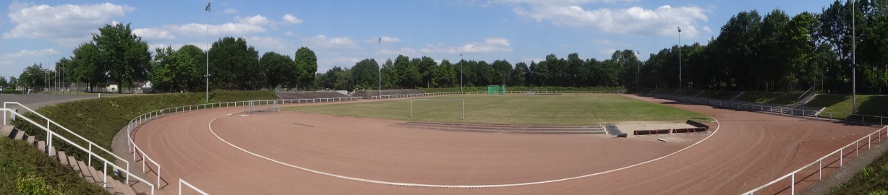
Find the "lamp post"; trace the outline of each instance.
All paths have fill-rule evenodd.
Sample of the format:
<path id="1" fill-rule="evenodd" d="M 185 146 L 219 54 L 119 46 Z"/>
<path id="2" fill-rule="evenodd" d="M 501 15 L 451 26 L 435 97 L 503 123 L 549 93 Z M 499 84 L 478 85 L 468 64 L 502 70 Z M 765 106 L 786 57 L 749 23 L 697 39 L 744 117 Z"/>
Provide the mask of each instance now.
<path id="1" fill-rule="evenodd" d="M 209 56 L 210 43 L 209 42 L 209 21 L 211 9 L 211 3 L 208 2 L 208 3 L 205 8 L 205 10 L 208 13 L 207 18 L 206 31 L 207 43 L 206 60 L 205 81 L 205 96 L 206 102 L 204 103 L 209 103 L 208 92 L 209 87 L 208 89 L 209 79 L 208 81 L 209 76 L 210 76 L 208 72 Z"/>
<path id="2" fill-rule="evenodd" d="M 852 57 L 852 62 L 851 66 L 852 70 L 852 114 L 856 113 L 856 67 L 857 69 L 856 59 L 856 8 L 855 1 L 852 1 Z"/>
<path id="3" fill-rule="evenodd" d="M 683 89 L 682 88 L 682 58 L 681 60 L 682 56 L 681 47 L 682 47 L 681 42 L 681 31 L 680 27 L 677 27 L 679 35 L 679 43 L 678 47 L 679 53 L 679 90 Z"/>
<path id="4" fill-rule="evenodd" d="M 377 98 L 380 99 L 381 99 L 381 70 L 382 66 L 380 64 L 378 67 L 378 94 Z M 381 36 L 378 40 L 378 45 L 381 44 Z"/>
<path id="5" fill-rule="evenodd" d="M 641 63 L 639 63 L 638 65 L 637 63 L 637 67 L 636 84 L 636 88 L 640 88 L 640 82 L 639 84 L 640 76 L 640 67 Z M 636 51 L 636 56 L 637 58 L 640 57 L 640 51 Z M 640 62 L 640 59 L 637 60 Z"/>
<path id="6" fill-rule="evenodd" d="M 460 61 L 460 86 L 461 94 L 464 94 L 463 87 L 463 55 L 464 54 L 460 53 L 461 60 Z"/>

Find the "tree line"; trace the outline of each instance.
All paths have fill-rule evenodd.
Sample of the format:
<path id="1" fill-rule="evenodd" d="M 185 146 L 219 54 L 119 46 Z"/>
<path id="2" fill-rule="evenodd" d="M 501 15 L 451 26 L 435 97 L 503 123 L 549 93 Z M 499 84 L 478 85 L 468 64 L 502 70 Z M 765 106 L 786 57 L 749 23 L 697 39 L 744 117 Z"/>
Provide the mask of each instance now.
<path id="1" fill-rule="evenodd" d="M 888 38 L 888 1 L 884 0 L 845 2 L 836 1 L 818 13 L 804 12 L 791 17 L 778 8 L 762 16 L 755 10 L 741 12 L 731 18 L 721 29 L 721 33 L 707 44 L 676 45 L 651 55 L 641 70 L 642 80 L 640 87 L 653 88 L 689 88 L 709 90 L 786 91 L 796 91 L 812 89 L 833 92 L 850 93 L 852 89 L 852 80 L 855 76 L 852 71 L 856 68 L 857 90 L 864 93 L 883 93 L 888 85 Z M 679 83 L 679 58 L 682 65 L 682 83 Z M 853 47 L 856 43 L 856 57 Z"/>
<path id="2" fill-rule="evenodd" d="M 105 25 L 92 40 L 73 49 L 74 57 L 59 59 L 54 70 L 43 69 L 39 64 L 26 68 L 19 78 L 0 78 L 0 84 L 16 83 L 22 86 L 42 86 L 53 81 L 52 73 L 63 72 L 64 80 L 99 85 L 115 82 L 123 86 L 138 81 L 151 81 L 158 92 L 201 91 L 206 84 L 205 69 L 208 62 L 211 89 L 250 90 L 281 87 L 304 90 L 325 89 L 349 90 L 356 89 L 479 86 L 494 85 L 527 86 L 659 88 L 687 88 L 710 90 L 795 91 L 811 89 L 844 93 L 851 92 L 852 79 L 856 77 L 858 91 L 865 93 L 882 93 L 888 83 L 888 37 L 888 0 L 867 1 L 836 1 L 818 13 L 805 12 L 790 16 L 778 8 L 762 16 L 755 10 L 741 12 L 731 17 L 721 29 L 721 33 L 704 44 L 675 45 L 652 54 L 643 62 L 638 59 L 639 53 L 629 49 L 616 51 L 607 60 L 583 59 L 576 53 L 568 54 L 565 59 L 549 53 L 544 60 L 513 64 L 505 60 L 489 62 L 461 59 L 455 62 L 445 59 L 438 61 L 426 56 L 413 58 L 403 55 L 382 62 L 375 59 L 364 59 L 350 66 L 336 66 L 323 73 L 317 72 L 317 58 L 311 49 L 303 47 L 296 51 L 294 57 L 267 51 L 262 56 L 242 38 L 224 37 L 213 43 L 206 63 L 206 52 L 193 45 L 187 45 L 175 50 L 170 47 L 155 50 L 153 58 L 145 42 L 131 32 L 128 25 Z"/>

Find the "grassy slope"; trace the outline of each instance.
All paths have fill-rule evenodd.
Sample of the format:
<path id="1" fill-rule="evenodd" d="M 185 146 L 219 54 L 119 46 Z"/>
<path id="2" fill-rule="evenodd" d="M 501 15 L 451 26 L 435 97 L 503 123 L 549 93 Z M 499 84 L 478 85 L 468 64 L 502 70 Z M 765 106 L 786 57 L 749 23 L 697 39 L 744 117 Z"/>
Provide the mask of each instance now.
<path id="1" fill-rule="evenodd" d="M 203 93 L 185 94 L 141 95 L 94 99 L 63 103 L 41 108 L 36 111 L 52 119 L 71 130 L 105 148 L 110 149 L 113 136 L 133 118 L 141 114 L 155 110 L 170 107 L 203 103 L 205 97 Z M 223 102 L 262 99 L 276 99 L 274 93 L 266 91 L 258 92 L 217 92 L 211 93 L 211 102 Z M 40 139 L 45 137 L 45 132 L 22 120 L 15 122 L 16 127 L 24 130 Z M 35 157 L 21 156 L 25 153 L 4 153 L 1 159 L 10 159 L 12 164 L 34 164 L 29 161 L 23 161 Z M 80 159 L 86 159 L 86 154 L 63 144 L 63 142 L 56 140 L 53 144 L 61 150 L 65 150 L 67 154 L 76 156 Z M 13 178 L 22 177 L 26 170 L 16 170 L 9 172 L 0 171 L 0 179 Z M 53 174 L 59 171 L 37 169 L 38 176 Z M 75 137 L 61 133 L 62 129 L 52 129 L 58 133 L 71 139 Z M 112 159 L 110 154 L 100 154 L 108 159 Z M 52 178 L 44 177 L 47 183 L 52 183 Z M 76 194 L 94 194 L 92 193 L 72 193 Z M 29 118 L 36 119 L 32 114 Z M 95 166 L 102 163 L 94 163 Z M 1 190 L 0 194 L 6 194 Z M 35 120 L 39 122 L 45 120 Z"/>
<path id="2" fill-rule="evenodd" d="M 57 162 L 52 158 L 42 153 L 33 146 L 28 144 L 23 141 L 16 141 L 5 138 L 0 138 L 0 194 L 20 194 L 16 191 L 29 191 L 34 189 L 18 189 L 17 185 L 22 178 L 38 178 L 44 182 L 43 188 L 49 188 L 55 191 L 67 194 L 109 194 L 98 186 L 90 183 L 83 179 L 72 169 Z"/>
<path id="3" fill-rule="evenodd" d="M 876 159 L 840 186 L 834 187 L 830 190 L 828 194 L 877 194 L 884 195 L 888 194 L 888 152 L 882 154 Z"/>
<path id="4" fill-rule="evenodd" d="M 506 91 L 597 91 L 608 92 L 625 91 L 625 88 L 611 87 L 587 87 L 583 88 L 571 87 L 536 87 L 514 86 L 506 86 Z M 420 88 L 418 89 L 424 93 L 449 92 L 459 92 L 461 88 L 457 87 L 452 88 Z M 469 92 L 487 92 L 487 87 L 486 86 L 482 87 L 464 87 L 462 91 Z"/>
<path id="5" fill-rule="evenodd" d="M 664 121 L 683 122 L 689 119 L 699 118 L 708 119 L 705 115 L 653 103 L 636 100 L 619 95 L 606 94 L 582 95 L 567 94 L 563 95 L 547 95 L 527 96 L 523 95 L 495 96 L 480 95 L 448 96 L 433 97 L 432 99 L 461 99 L 465 101 L 465 120 L 459 120 L 460 102 L 433 101 L 414 101 L 414 118 L 410 119 L 410 100 L 399 100 L 363 103 L 359 104 L 343 104 L 312 106 L 289 107 L 284 110 L 347 116 L 404 120 L 447 122 L 510 124 L 530 124 L 569 125 L 600 124 L 627 121 Z"/>

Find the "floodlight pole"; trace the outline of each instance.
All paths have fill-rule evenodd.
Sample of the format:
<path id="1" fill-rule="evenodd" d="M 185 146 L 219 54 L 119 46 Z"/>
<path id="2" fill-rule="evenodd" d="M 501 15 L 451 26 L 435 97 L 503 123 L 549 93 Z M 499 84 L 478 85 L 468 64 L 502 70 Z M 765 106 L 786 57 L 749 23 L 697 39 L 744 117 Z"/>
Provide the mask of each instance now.
<path id="1" fill-rule="evenodd" d="M 209 21 L 211 10 L 211 3 L 208 2 L 208 3 L 205 9 L 208 13 L 207 18 L 206 30 L 207 42 L 206 60 L 205 85 L 205 96 L 206 102 L 204 103 L 209 103 L 208 93 L 209 85 L 209 79 L 208 81 L 209 75 L 208 71 L 209 59 L 209 51 L 210 47 L 209 38 Z"/>
<path id="2" fill-rule="evenodd" d="M 381 71 L 382 65 L 378 63 L 378 91 L 377 89 L 378 94 L 377 98 L 380 99 L 381 99 Z M 381 44 L 381 36 L 378 40 L 378 45 Z"/>
<path id="3" fill-rule="evenodd" d="M 464 94 L 463 87 L 463 55 L 464 54 L 460 53 L 461 60 L 460 61 L 460 90 L 461 94 Z"/>
<path id="4" fill-rule="evenodd" d="M 680 27 L 677 27 L 679 36 L 679 43 L 678 47 L 679 53 L 679 90 L 683 89 L 682 84 L 683 86 L 682 81 L 682 57 L 681 46 L 682 48 L 681 41 L 681 31 Z M 679 92 L 680 94 L 680 91 Z"/>
<path id="5" fill-rule="evenodd" d="M 856 59 L 856 6 L 855 1 L 852 1 L 852 55 L 852 62 L 851 66 L 852 70 L 852 114 L 856 113 L 856 67 L 857 69 Z"/>

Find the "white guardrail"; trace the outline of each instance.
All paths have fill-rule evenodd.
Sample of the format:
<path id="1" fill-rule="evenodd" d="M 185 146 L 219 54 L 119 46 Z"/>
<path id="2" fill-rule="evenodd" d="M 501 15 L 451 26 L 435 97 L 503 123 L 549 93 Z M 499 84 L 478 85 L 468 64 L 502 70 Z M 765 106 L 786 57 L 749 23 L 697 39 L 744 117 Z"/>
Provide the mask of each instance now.
<path id="1" fill-rule="evenodd" d="M 145 113 L 134 118 L 130 121 L 126 127 L 127 131 L 127 143 L 129 147 L 129 151 L 133 154 L 133 161 L 141 161 L 142 174 L 153 170 L 156 177 L 156 188 L 161 189 L 167 185 L 161 185 L 161 180 L 168 185 L 162 177 L 161 165 L 154 160 L 139 147 L 133 140 L 133 134 L 138 127 L 145 123 L 158 118 L 173 114 L 182 113 L 197 110 L 217 108 L 228 107 L 268 105 L 275 104 L 318 103 L 323 102 L 346 101 L 351 101 L 362 100 L 362 97 L 339 97 L 335 98 L 296 99 L 260 100 L 255 100 L 232 102 L 225 102 L 206 104 L 191 105 L 167 108 Z M 193 185 L 180 178 L 178 178 L 180 195 L 181 193 L 182 183 L 194 190 L 203 194 L 207 194 Z"/>
<path id="2" fill-rule="evenodd" d="M 103 162 L 103 188 L 107 187 L 108 181 L 107 175 L 109 166 L 121 171 L 126 174 L 126 185 L 130 185 L 129 180 L 130 177 L 134 178 L 148 185 L 151 189 L 151 195 L 154 195 L 154 185 L 146 180 L 131 173 L 128 168 L 124 168 L 116 165 L 116 164 L 93 152 L 92 150 L 75 143 L 69 139 L 56 133 L 50 129 L 49 123 L 47 126 L 43 126 L 39 123 L 16 112 L 16 110 L 6 107 L 6 101 L 4 104 L 4 108 L 0 109 L 4 114 L 3 126 L 9 124 L 7 113 L 11 113 L 11 116 L 15 116 L 17 120 L 24 120 L 38 127 L 46 132 L 47 136 L 47 147 L 52 148 L 52 139 L 58 139 L 64 141 L 70 145 L 88 154 L 90 159 L 97 158 Z M 48 154 L 52 150 L 46 150 Z M 72 133 L 78 137 L 83 138 L 76 134 Z M 58 125 L 56 122 L 49 122 Z M 23 106 L 20 106 L 29 110 L 31 110 Z M 39 115 L 38 113 L 31 111 L 33 113 Z M 48 119 L 47 119 L 47 121 L 53 121 Z M 14 103 L 20 105 L 22 104 Z"/>
<path id="3" fill-rule="evenodd" d="M 802 180 L 796 180 L 796 175 L 816 164 L 818 164 L 816 172 L 811 172 L 810 175 L 818 174 L 818 178 L 822 179 L 823 162 L 828 159 L 837 159 L 832 162 L 828 162 L 827 167 L 837 161 L 839 167 L 843 166 L 844 157 L 855 152 L 855 157 L 859 156 L 861 142 L 866 139 L 867 150 L 871 149 L 874 140 L 878 143 L 882 143 L 882 134 L 888 135 L 888 128 L 884 122 L 884 117 L 879 116 L 857 115 L 849 115 L 852 116 L 858 116 L 862 118 L 861 121 L 854 120 L 845 122 L 880 125 L 884 127 L 868 134 L 855 141 L 837 149 L 834 151 L 808 164 L 770 182 L 742 194 L 751 195 L 784 180 L 788 178 L 790 183 L 784 188 L 789 188 L 791 194 L 795 194 L 796 190 L 795 185 Z M 708 105 L 715 107 L 762 112 L 773 114 L 795 116 L 799 117 L 831 121 L 835 120 L 832 112 L 821 112 L 813 110 L 796 109 L 789 107 L 769 106 L 751 103 L 742 103 L 709 99 L 667 95 L 654 95 L 655 97 L 675 100 L 677 101 Z M 847 153 L 846 154 L 845 150 L 853 145 L 856 146 Z M 878 124 L 875 120 L 865 121 L 868 117 L 872 119 L 878 118 Z M 820 117 L 828 113 L 829 117 Z"/>

